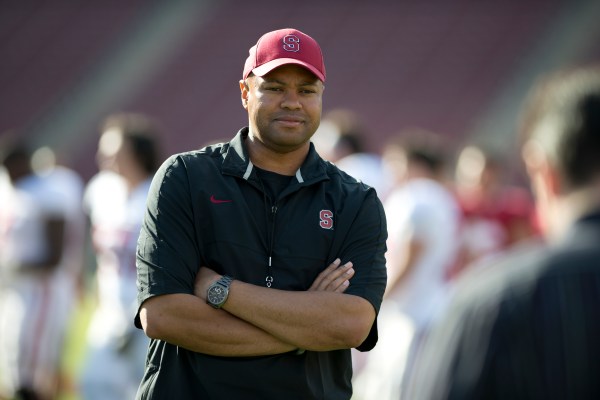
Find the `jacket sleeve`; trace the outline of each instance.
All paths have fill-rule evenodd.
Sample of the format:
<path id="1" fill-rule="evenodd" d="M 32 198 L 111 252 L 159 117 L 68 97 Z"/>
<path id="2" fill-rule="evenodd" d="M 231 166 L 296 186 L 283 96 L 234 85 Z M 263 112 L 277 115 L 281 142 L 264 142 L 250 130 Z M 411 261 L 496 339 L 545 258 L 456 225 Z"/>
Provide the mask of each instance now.
<path id="1" fill-rule="evenodd" d="M 342 262 L 352 261 L 355 271 L 355 276 L 350 280 L 350 285 L 345 293 L 359 296 L 369 301 L 378 314 L 382 302 L 387 282 L 386 261 L 385 257 L 387 234 L 387 227 L 385 215 L 382 204 L 373 189 L 369 189 L 352 220 L 347 222 L 347 226 L 336 226 L 336 234 L 340 235 L 340 228 L 343 232 L 342 243 L 337 256 L 341 258 Z M 377 327 L 377 321 L 375 321 L 367 339 L 357 349 L 361 351 L 367 351 L 372 349 L 378 340 Z"/>
<path id="2" fill-rule="evenodd" d="M 147 208 L 138 241 L 136 266 L 137 270 L 138 307 L 149 298 L 158 295 L 178 293 L 193 293 L 194 280 L 201 262 L 197 244 L 193 220 L 192 204 L 186 167 L 182 157 L 173 156 L 163 164 L 154 177 L 147 199 Z M 134 320 L 139 328 L 138 314 Z"/>

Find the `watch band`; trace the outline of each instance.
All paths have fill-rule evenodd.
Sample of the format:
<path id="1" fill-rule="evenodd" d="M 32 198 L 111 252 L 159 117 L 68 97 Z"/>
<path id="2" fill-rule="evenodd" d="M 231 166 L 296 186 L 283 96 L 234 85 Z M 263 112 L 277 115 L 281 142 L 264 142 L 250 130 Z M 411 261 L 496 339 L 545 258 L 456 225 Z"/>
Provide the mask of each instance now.
<path id="1" fill-rule="evenodd" d="M 217 279 L 217 283 L 229 289 L 230 286 L 233 281 L 233 278 L 227 275 L 223 275 L 218 281 Z"/>

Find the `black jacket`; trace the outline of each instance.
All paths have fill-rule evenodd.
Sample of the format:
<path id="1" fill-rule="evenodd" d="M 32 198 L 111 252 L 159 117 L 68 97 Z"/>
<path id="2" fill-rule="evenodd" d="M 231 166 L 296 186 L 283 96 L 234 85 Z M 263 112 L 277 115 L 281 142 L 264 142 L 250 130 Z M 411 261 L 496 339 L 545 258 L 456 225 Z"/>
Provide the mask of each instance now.
<path id="1" fill-rule="evenodd" d="M 417 371 L 408 391 L 408 398 L 423 400 L 462 399 L 599 399 L 600 393 L 600 211 L 576 222 L 561 243 L 548 248 L 537 246 L 522 249 L 483 270 L 477 271 L 464 279 L 459 286 L 457 295 L 441 323 L 431 335 L 417 363 Z"/>
<path id="2" fill-rule="evenodd" d="M 266 277 L 273 276 L 272 287 L 285 290 L 307 290 L 320 271 L 338 257 L 343 261 L 352 261 L 356 272 L 346 293 L 364 297 L 379 311 L 386 283 L 385 257 L 387 232 L 383 209 L 374 189 L 362 184 L 319 157 L 312 144 L 307 158 L 290 183 L 277 198 L 270 198 L 249 159 L 244 145 L 245 127 L 231 142 L 173 156 L 165 162 L 154 178 L 148 201 L 148 209 L 138 244 L 138 271 L 139 305 L 152 296 L 174 293 L 193 293 L 194 278 L 200 265 L 207 265 L 222 274 L 227 274 L 241 281 L 264 286 Z M 349 399 L 351 394 L 351 366 L 350 351 L 308 352 L 301 356 L 290 354 L 250 358 L 227 358 L 207 356 L 182 349 L 161 341 L 152 340 L 147 367 L 140 394 L 143 399 L 179 398 L 184 399 L 238 398 L 251 399 Z M 376 323 L 360 349 L 368 350 L 376 344 Z"/>

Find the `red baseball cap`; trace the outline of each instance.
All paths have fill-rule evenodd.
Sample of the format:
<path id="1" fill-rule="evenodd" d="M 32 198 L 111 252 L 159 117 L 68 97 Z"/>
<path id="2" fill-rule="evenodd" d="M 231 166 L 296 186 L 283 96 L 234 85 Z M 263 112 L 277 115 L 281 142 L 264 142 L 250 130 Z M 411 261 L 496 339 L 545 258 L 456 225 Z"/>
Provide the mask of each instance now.
<path id="1" fill-rule="evenodd" d="M 295 29 L 288 28 L 269 32 L 260 37 L 256 44 L 250 48 L 248 57 L 245 63 L 243 74 L 243 79 L 246 79 L 251 72 L 258 76 L 263 76 L 278 67 L 288 64 L 296 64 L 306 68 L 324 82 L 326 75 L 322 52 L 318 43 L 311 37 L 300 31 Z"/>

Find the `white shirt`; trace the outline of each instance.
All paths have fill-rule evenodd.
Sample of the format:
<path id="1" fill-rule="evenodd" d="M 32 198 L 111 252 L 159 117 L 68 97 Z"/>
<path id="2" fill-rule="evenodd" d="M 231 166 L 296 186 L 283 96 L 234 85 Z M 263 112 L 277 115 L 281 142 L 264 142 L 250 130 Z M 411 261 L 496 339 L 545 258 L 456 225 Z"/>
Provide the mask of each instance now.
<path id="1" fill-rule="evenodd" d="M 401 284 L 388 294 L 388 299 L 397 305 L 399 310 L 413 320 L 414 324 L 418 327 L 428 322 L 444 299 L 446 292 L 445 274 L 457 255 L 460 212 L 456 201 L 451 193 L 439 183 L 429 179 L 413 179 L 392 192 L 384 203 L 388 229 L 388 268 L 390 276 L 397 274 L 397 259 L 404 255 L 396 254 L 403 248 L 402 243 L 411 238 L 420 242 L 424 250 Z"/>
<path id="2" fill-rule="evenodd" d="M 381 159 L 378 155 L 367 153 L 354 153 L 340 159 L 335 163 L 340 169 L 375 189 L 380 199 L 384 198 L 388 189 L 389 181 L 383 168 Z"/>
<path id="3" fill-rule="evenodd" d="M 66 199 L 66 195 L 35 173 L 18 180 L 13 186 L 5 182 L 1 185 L 0 194 L 0 264 L 4 266 L 5 271 L 10 270 L 14 271 L 19 269 L 21 265 L 25 264 L 42 262 L 47 256 L 49 251 L 45 228 L 45 221 L 49 218 L 67 218 L 69 203 Z"/>
<path id="4" fill-rule="evenodd" d="M 136 284 L 136 247 L 146 207 L 146 201 L 151 179 L 145 181 L 128 194 L 124 180 L 120 176 L 107 172 L 102 172 L 90 181 L 86 190 L 85 202 L 92 224 L 92 238 L 97 260 L 97 278 L 99 303 L 96 317 L 92 322 L 91 341 L 102 342 L 120 335 L 131 327 L 131 317 L 135 312 L 137 291 Z"/>

